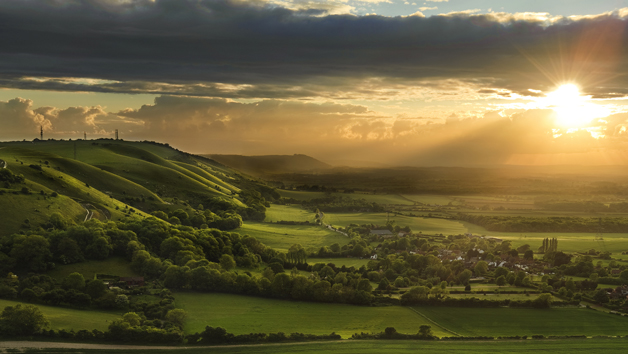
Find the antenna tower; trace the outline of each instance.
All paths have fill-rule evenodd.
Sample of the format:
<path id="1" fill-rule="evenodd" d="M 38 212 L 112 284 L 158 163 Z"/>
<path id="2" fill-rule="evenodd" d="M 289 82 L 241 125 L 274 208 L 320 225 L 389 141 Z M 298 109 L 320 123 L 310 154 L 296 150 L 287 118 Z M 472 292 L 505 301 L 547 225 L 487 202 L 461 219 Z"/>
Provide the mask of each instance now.
<path id="1" fill-rule="evenodd" d="M 43 126 L 40 126 L 40 140 L 43 140 Z"/>
<path id="2" fill-rule="evenodd" d="M 118 140 L 118 129 L 115 129 L 115 140 Z"/>

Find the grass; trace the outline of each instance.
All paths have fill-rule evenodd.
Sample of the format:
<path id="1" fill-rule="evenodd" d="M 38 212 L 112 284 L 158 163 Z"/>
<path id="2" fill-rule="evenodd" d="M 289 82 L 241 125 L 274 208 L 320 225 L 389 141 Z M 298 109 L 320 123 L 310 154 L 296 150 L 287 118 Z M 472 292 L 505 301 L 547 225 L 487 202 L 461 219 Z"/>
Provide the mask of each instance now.
<path id="1" fill-rule="evenodd" d="M 453 235 L 462 234 L 467 232 L 467 227 L 460 222 L 451 220 L 436 218 L 429 218 L 394 215 L 387 216 L 387 213 L 325 213 L 324 222 L 332 225 L 345 227 L 352 223 L 357 224 L 368 224 L 385 225 L 387 218 L 396 222 L 396 224 L 402 227 L 409 226 L 414 233 L 433 234 Z"/>
<path id="2" fill-rule="evenodd" d="M 297 221 L 301 222 L 308 221 L 314 224 L 315 220 L 314 216 L 315 216 L 314 212 L 310 211 L 304 209 L 299 206 L 281 205 L 272 204 L 270 208 L 267 208 L 265 222 L 290 221 Z"/>
<path id="3" fill-rule="evenodd" d="M 454 204 L 460 204 L 457 202 L 453 201 L 452 197 L 447 196 L 435 195 L 408 195 L 404 194 L 403 197 L 415 202 L 432 205 L 446 205 L 451 202 Z"/>
<path id="4" fill-rule="evenodd" d="M 341 246 L 349 242 L 348 238 L 339 233 L 331 231 L 320 226 L 312 225 L 313 226 L 303 225 L 287 225 L 266 223 L 246 222 L 237 232 L 243 235 L 249 235 L 254 237 L 264 244 L 284 253 L 294 244 L 301 244 L 305 249 L 317 250 L 323 246 L 328 246 L 338 242 Z"/>
<path id="5" fill-rule="evenodd" d="M 56 212 L 59 212 L 71 220 L 76 221 L 82 221 L 87 212 L 82 208 L 80 204 L 65 196 L 51 197 L 45 198 L 37 193 L 26 195 L 21 193 L 15 194 L 9 192 L 0 197 L 0 210 L 2 214 L 2 227 L 0 227 L 0 236 L 6 236 L 17 232 L 20 230 L 27 230 L 33 227 L 37 227 L 42 224 L 47 223 L 51 215 Z M 50 194 L 47 188 L 31 183 L 26 183 L 32 191 L 46 190 Z M 28 224 L 24 223 L 26 219 L 30 220 Z"/>
<path id="6" fill-rule="evenodd" d="M 342 267 L 343 265 L 347 267 L 351 267 L 352 266 L 356 268 L 356 269 L 368 263 L 370 259 L 366 258 L 367 259 L 353 258 L 308 258 L 308 264 L 324 263 L 325 264 L 332 263 L 338 267 Z"/>
<path id="7" fill-rule="evenodd" d="M 576 339 L 525 340 L 481 341 L 425 341 L 403 340 L 363 340 L 357 341 L 351 340 L 339 342 L 316 342 L 254 345 L 248 346 L 217 346 L 210 349 L 206 348 L 181 347 L 174 349 L 160 349 L 158 353 L 182 353 L 197 354 L 210 352 L 216 354 L 260 354 L 293 353 L 307 354 L 311 353 L 340 354 L 414 354 L 418 352 L 427 354 L 456 353 L 476 354 L 495 353 L 515 353 L 548 352 L 559 354 L 584 353 L 625 353 L 626 340 L 613 338 L 597 338 L 584 340 Z M 25 353 L 109 353 L 115 350 L 109 349 L 75 349 L 59 348 L 57 349 L 26 349 Z M 155 353 L 155 349 L 126 349 L 116 348 L 114 353 L 121 354 L 144 354 Z"/>
<path id="8" fill-rule="evenodd" d="M 335 193 L 327 194 L 323 192 L 293 191 L 291 190 L 277 190 L 282 197 L 291 198 L 302 201 L 320 198 L 330 195 L 344 197 L 348 197 L 354 199 L 363 199 L 370 203 L 374 203 L 390 205 L 414 205 L 414 201 L 410 200 L 404 196 L 393 194 L 376 194 L 354 193 Z"/>
<path id="9" fill-rule="evenodd" d="M 73 329 L 76 331 L 83 329 L 91 330 L 96 329 L 106 331 L 109 324 L 112 321 L 122 316 L 123 313 L 109 312 L 94 310 L 80 310 L 76 309 L 35 304 L 50 321 L 50 328 L 58 330 L 63 329 L 69 330 Z M 25 303 L 15 301 L 0 299 L 0 308 L 4 309 L 7 306 L 14 306 L 21 303 Z"/>
<path id="10" fill-rule="evenodd" d="M 188 319 L 185 329 L 187 333 L 201 332 L 206 326 L 221 326 L 231 333 L 240 334 L 258 332 L 271 332 L 325 334 L 335 332 L 345 338 L 360 332 L 379 332 L 391 326 L 404 333 L 416 333 L 421 325 L 429 324 L 427 320 L 407 308 L 398 306 L 376 307 L 367 307 L 339 304 L 315 303 L 268 299 L 227 294 L 178 293 L 174 293 L 176 305 L 188 312 Z M 446 333 L 433 326 L 433 330 L 439 337 Z"/>
<path id="11" fill-rule="evenodd" d="M 628 335 L 628 318 L 583 308 L 522 309 L 516 308 L 460 308 L 438 307 L 416 307 L 417 310 L 441 325 L 462 335 L 473 336 L 505 336 L 541 334 L 546 335 L 586 335 L 590 336 L 601 335 Z"/>
<path id="12" fill-rule="evenodd" d="M 96 273 L 103 273 L 126 277 L 130 277 L 141 276 L 130 268 L 130 263 L 123 258 L 117 257 L 113 257 L 102 261 L 93 260 L 67 265 L 60 265 L 46 274 L 58 280 L 62 280 L 70 274 L 76 272 L 81 273 L 85 279 L 93 279 Z"/>

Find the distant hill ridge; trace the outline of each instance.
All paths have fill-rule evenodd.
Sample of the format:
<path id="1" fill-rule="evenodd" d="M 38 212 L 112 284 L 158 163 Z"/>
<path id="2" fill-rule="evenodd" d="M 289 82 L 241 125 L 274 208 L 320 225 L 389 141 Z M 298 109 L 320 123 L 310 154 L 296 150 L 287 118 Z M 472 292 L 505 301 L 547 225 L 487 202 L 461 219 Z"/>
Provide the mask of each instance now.
<path id="1" fill-rule="evenodd" d="M 211 154 L 209 155 L 202 155 L 210 158 L 222 164 L 253 175 L 260 175 L 282 173 L 289 173 L 328 169 L 333 167 L 328 164 L 309 156 L 301 154 L 287 155 L 261 155 L 257 156 L 229 155 Z"/>

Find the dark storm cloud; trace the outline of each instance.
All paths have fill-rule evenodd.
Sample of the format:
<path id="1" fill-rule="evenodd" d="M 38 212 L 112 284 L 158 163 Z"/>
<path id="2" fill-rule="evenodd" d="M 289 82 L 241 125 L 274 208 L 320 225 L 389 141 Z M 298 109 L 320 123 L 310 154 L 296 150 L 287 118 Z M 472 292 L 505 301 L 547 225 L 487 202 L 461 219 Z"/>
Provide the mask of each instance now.
<path id="1" fill-rule="evenodd" d="M 492 15 L 466 15 L 422 17 L 397 17 L 337 15 L 317 17 L 322 12 L 294 11 L 258 2 L 237 1 L 163 0 L 110 1 L 105 0 L 47 1 L 22 0 L 0 2 L 0 71 L 4 87 L 74 90 L 77 84 L 55 81 L 35 83 L 19 79 L 25 77 L 56 77 L 91 78 L 120 81 L 120 84 L 92 84 L 78 87 L 90 91 L 117 92 L 151 92 L 150 83 L 155 82 L 183 85 L 194 83 L 218 83 L 291 86 L 314 84 L 341 90 L 346 80 L 380 77 L 409 82 L 422 79 L 456 78 L 460 79 L 487 78 L 514 92 L 525 92 L 531 85 L 538 89 L 548 88 L 555 79 L 587 79 L 591 83 L 586 89 L 599 96 L 627 94 L 625 79 L 614 74 L 628 68 L 623 46 L 626 23 L 617 13 L 576 20 L 562 19 L 551 25 L 539 21 Z M 309 91 L 291 93 L 287 90 L 266 86 L 241 97 L 295 97 L 316 95 Z M 178 91 L 161 87 L 153 87 L 159 93 L 187 93 L 205 96 L 228 96 L 220 90 L 185 88 Z"/>

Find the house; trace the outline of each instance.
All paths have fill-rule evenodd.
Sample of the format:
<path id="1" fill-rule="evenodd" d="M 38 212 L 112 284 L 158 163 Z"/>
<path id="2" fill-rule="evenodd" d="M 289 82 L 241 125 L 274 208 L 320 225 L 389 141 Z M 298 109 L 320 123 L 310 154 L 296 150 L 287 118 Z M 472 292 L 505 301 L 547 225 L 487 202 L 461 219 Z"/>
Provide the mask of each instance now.
<path id="1" fill-rule="evenodd" d="M 125 282 L 127 287 L 134 287 L 143 286 L 145 285 L 144 278 L 145 277 L 120 277 L 120 282 Z"/>
<path id="2" fill-rule="evenodd" d="M 379 259 L 378 258 L 378 256 L 379 255 L 375 254 L 371 256 L 370 259 L 375 260 Z"/>

